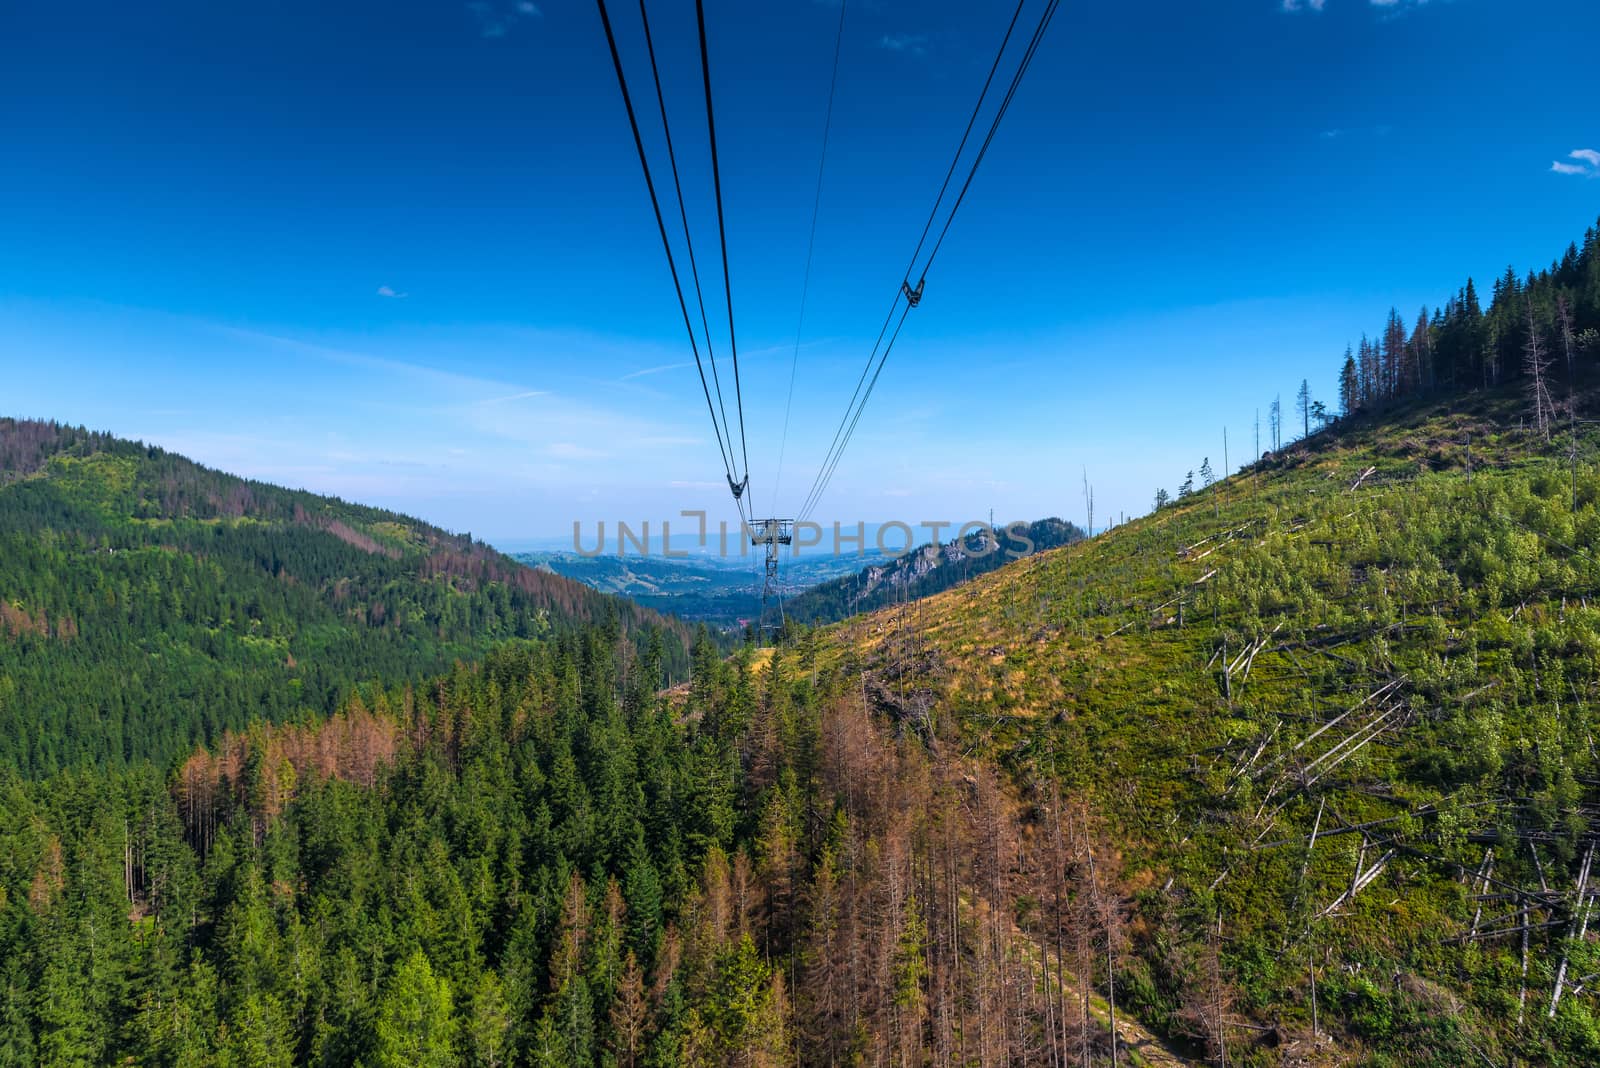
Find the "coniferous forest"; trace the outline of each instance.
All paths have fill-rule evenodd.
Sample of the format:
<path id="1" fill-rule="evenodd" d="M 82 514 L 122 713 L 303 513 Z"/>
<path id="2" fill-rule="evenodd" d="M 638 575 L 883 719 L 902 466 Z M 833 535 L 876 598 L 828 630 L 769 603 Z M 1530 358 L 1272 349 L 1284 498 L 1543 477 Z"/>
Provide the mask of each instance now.
<path id="1" fill-rule="evenodd" d="M 70 772 L 29 784 L 8 771 L 0 781 L 0 970 L 0 1064 L 650 1065 L 916 1063 L 929 1042 L 960 1063 L 1033 1063 L 1047 1051 L 1095 1040 L 1088 1004 L 1063 973 L 1064 929 L 1094 898 L 1043 880 L 1017 864 L 1021 856 L 1087 856 L 1091 822 L 1028 828 L 989 774 L 880 731 L 830 672 L 771 670 L 756 674 L 746 653 L 726 663 L 706 640 L 695 647 L 692 684 L 663 695 L 659 631 L 638 651 L 612 626 L 511 647 L 413 688 L 364 690 L 324 721 L 230 733 L 166 773 L 148 765 L 119 772 Z M 1048 936 L 1049 955 L 1023 953 L 1023 927 Z"/>
<path id="2" fill-rule="evenodd" d="M 1569 381 L 1600 352 L 1600 228 L 1590 226 L 1580 244 L 1574 241 L 1550 267 L 1519 276 L 1514 266 L 1494 281 L 1486 309 L 1475 280 L 1469 278 L 1453 297 L 1434 310 L 1423 307 L 1412 325 L 1398 309 L 1392 309 L 1382 330 L 1346 351 L 1339 372 L 1340 407 L 1345 413 L 1382 408 L 1410 398 L 1454 395 L 1511 383 L 1523 384 L 1539 395 L 1529 417 L 1540 427 L 1557 416 L 1556 407 L 1564 397 L 1556 382 Z"/>
<path id="3" fill-rule="evenodd" d="M 165 764 L 230 728 L 330 711 L 358 681 L 420 679 L 506 639 L 535 637 L 616 615 L 628 628 L 647 621 L 669 629 L 666 669 L 683 670 L 689 631 L 648 610 L 516 563 L 468 536 L 450 534 L 408 517 L 226 475 L 157 448 L 51 423 L 0 419 L 0 761 L 31 775 L 79 765 Z"/>

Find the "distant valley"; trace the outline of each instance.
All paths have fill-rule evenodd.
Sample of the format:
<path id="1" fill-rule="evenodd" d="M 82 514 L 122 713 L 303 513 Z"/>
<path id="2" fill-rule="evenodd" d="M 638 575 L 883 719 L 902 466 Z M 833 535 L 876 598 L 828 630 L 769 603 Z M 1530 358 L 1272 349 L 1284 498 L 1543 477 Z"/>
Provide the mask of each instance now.
<path id="1" fill-rule="evenodd" d="M 779 577 L 786 619 L 805 624 L 829 623 L 891 603 L 928 596 L 1029 553 L 1055 548 L 1083 538 L 1082 530 L 1063 519 L 1050 519 L 1011 525 L 1017 539 L 1002 545 L 974 534 L 963 544 L 954 539 L 939 545 L 925 544 L 897 556 L 869 545 L 865 551 L 834 554 L 824 546 L 794 555 L 785 552 Z M 759 612 L 763 577 L 761 559 L 753 554 L 723 556 L 707 552 L 692 552 L 681 558 L 611 552 L 589 555 L 569 550 L 543 549 L 512 554 L 518 561 L 692 623 L 702 623 L 730 633 L 741 631 Z"/>

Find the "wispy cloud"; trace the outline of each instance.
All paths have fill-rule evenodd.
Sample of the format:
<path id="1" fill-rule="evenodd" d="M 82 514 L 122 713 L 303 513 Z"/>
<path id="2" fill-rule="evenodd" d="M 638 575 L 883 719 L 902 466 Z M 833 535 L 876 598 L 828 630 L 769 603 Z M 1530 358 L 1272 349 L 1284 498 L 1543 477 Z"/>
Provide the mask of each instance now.
<path id="1" fill-rule="evenodd" d="M 1381 11 L 1380 21 L 1387 22 L 1399 19 L 1416 10 L 1428 5 L 1431 0 L 1370 0 L 1371 5 Z M 1442 3 L 1449 0 L 1441 0 Z"/>
<path id="2" fill-rule="evenodd" d="M 547 396 L 549 391 L 541 390 L 526 390 L 508 395 L 489 398 L 479 402 L 482 406 L 503 404 L 521 400 Z"/>
<path id="3" fill-rule="evenodd" d="M 255 330 L 208 322 L 207 327 L 220 335 L 255 344 L 279 348 L 330 362 L 369 370 L 385 376 L 424 383 L 431 394 L 482 400 L 482 394 L 499 395 L 530 392 L 525 385 L 446 370 L 423 364 L 369 354 Z"/>
<path id="4" fill-rule="evenodd" d="M 927 55 L 928 38 L 921 34 L 911 34 L 897 33 L 883 35 L 879 41 L 879 47 L 889 51 L 918 56 Z"/>
<path id="5" fill-rule="evenodd" d="M 653 375 L 687 368 L 694 365 L 691 363 L 674 363 L 645 368 L 622 375 L 619 381 L 626 381 Z"/>
<path id="6" fill-rule="evenodd" d="M 1569 153 L 1567 158 L 1576 162 L 1554 161 L 1551 166 L 1551 171 L 1558 174 L 1593 178 L 1600 177 L 1600 151 L 1593 149 L 1578 149 Z"/>
<path id="7" fill-rule="evenodd" d="M 1333 140 L 1350 137 L 1368 135 L 1376 137 L 1387 137 L 1393 130 L 1392 126 L 1385 124 L 1375 126 L 1351 128 L 1332 128 L 1323 130 L 1320 135 L 1324 140 Z"/>
<path id="8" fill-rule="evenodd" d="M 403 299 L 409 295 L 404 292 L 398 291 L 386 284 L 378 287 L 376 293 L 379 297 L 395 299 Z"/>
<path id="9" fill-rule="evenodd" d="M 516 24 L 530 20 L 542 18 L 542 10 L 530 0 L 518 0 L 508 3 L 497 0 L 472 0 L 466 6 L 478 28 L 481 37 L 493 39 L 505 37 Z"/>
<path id="10" fill-rule="evenodd" d="M 1368 0 L 1369 6 L 1381 10 L 1383 20 L 1395 18 L 1407 11 L 1427 5 L 1431 0 Z M 1327 0 L 1281 0 L 1280 10 L 1287 13 L 1320 13 L 1326 9 Z"/>

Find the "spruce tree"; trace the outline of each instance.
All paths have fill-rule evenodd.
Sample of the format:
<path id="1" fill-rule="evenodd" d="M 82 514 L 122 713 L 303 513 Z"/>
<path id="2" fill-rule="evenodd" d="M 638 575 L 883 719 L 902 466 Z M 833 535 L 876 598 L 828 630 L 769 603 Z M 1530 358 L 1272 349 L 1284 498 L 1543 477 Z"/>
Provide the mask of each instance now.
<path id="1" fill-rule="evenodd" d="M 380 1006 L 374 1030 L 374 1057 L 372 1062 L 375 1068 L 449 1068 L 457 1064 L 454 1041 L 455 1024 L 451 990 L 448 981 L 435 975 L 427 956 L 416 950 L 399 965 L 389 983 Z"/>

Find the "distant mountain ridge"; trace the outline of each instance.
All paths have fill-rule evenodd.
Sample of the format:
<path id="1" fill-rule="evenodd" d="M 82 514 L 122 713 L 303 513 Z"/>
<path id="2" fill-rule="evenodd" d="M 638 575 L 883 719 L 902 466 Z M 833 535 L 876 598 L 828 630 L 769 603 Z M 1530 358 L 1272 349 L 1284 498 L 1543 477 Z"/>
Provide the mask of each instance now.
<path id="1" fill-rule="evenodd" d="M 997 529 L 998 538 L 986 531 L 936 545 L 931 543 L 882 563 L 875 563 L 854 574 L 817 585 L 787 602 L 784 612 L 789 620 L 809 625 L 833 622 L 891 604 L 928 597 L 1035 552 L 1061 547 L 1085 538 L 1085 532 L 1072 523 L 1053 516 L 1030 523 L 1014 523 Z"/>
<path id="2" fill-rule="evenodd" d="M 575 624 L 614 622 L 620 632 L 664 631 L 666 663 L 681 667 L 690 633 L 683 624 L 565 578 L 526 567 L 480 542 L 404 515 L 218 472 L 163 449 L 53 422 L 0 418 L 0 760 L 33 775 L 85 761 L 164 760 L 261 716 L 273 720 L 331 710 L 354 684 L 377 679 L 392 683 L 428 676 L 505 640 L 551 635 Z"/>

